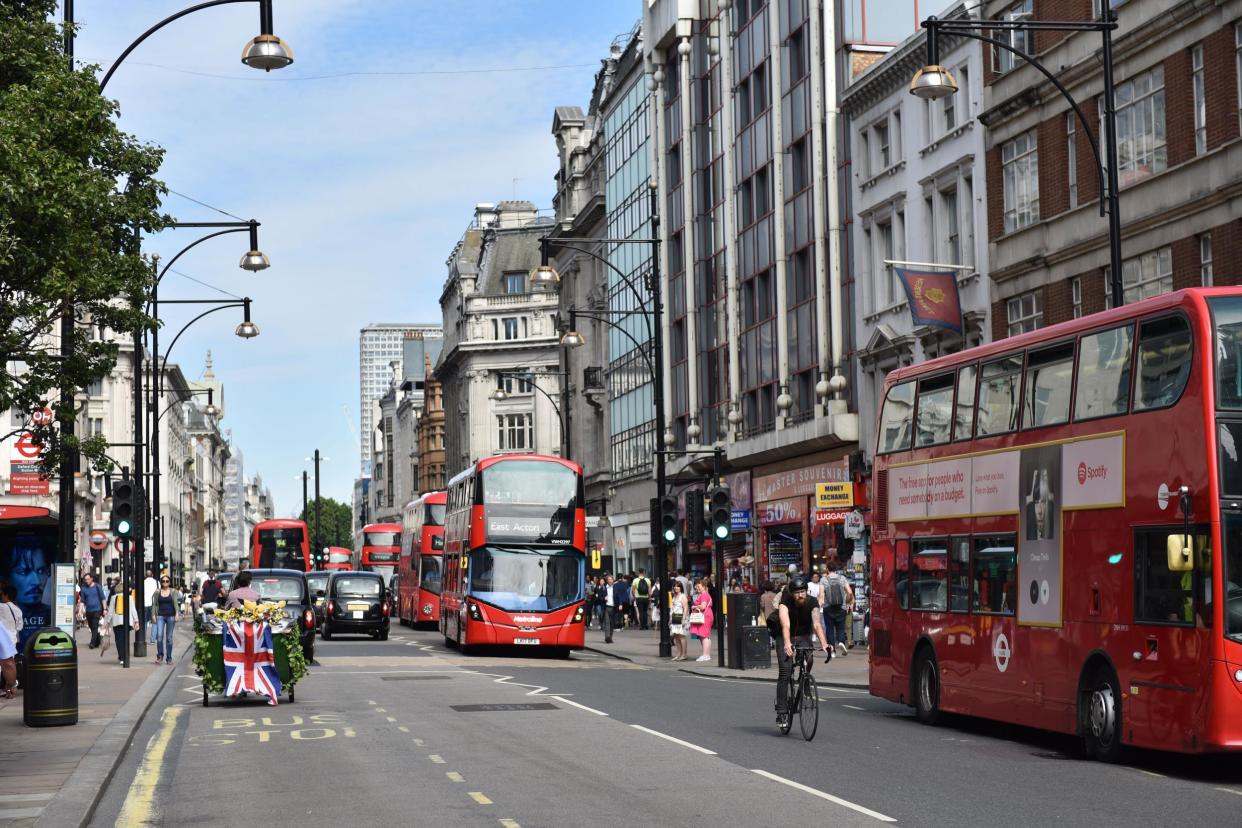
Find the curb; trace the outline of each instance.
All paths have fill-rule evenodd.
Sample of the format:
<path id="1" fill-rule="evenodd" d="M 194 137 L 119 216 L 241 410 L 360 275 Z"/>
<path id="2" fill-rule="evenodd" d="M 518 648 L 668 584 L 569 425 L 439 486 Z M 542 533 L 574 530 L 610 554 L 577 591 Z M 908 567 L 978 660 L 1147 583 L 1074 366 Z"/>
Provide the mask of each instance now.
<path id="1" fill-rule="evenodd" d="M 145 718 L 146 714 L 166 684 L 178 671 L 192 649 L 192 638 L 189 644 L 181 647 L 182 655 L 171 668 L 155 672 L 144 681 L 104 730 L 65 783 L 44 809 L 35 824 L 36 828 L 62 828 L 66 826 L 86 826 L 92 818 L 105 792 L 105 783 L 110 780 L 126 754 L 134 734 Z"/>
<path id="2" fill-rule="evenodd" d="M 745 675 L 744 671 L 739 671 L 738 675 L 721 676 L 716 674 L 710 674 L 693 668 L 679 667 L 677 671 L 686 674 L 709 678 L 724 678 L 763 683 L 775 683 L 778 679 Z M 861 682 L 819 680 L 817 676 L 817 683 L 822 686 L 846 689 L 868 689 L 868 684 Z M 634 663 L 643 664 L 634 659 L 614 652 L 589 645 L 584 645 L 584 649 L 620 660 Z"/>

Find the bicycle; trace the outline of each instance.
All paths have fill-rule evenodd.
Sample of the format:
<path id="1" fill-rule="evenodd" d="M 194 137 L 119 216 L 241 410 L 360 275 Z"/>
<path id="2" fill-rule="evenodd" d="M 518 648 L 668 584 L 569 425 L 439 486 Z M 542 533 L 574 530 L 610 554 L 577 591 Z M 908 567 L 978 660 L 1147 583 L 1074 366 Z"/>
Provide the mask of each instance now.
<path id="1" fill-rule="evenodd" d="M 792 728 L 793 715 L 797 715 L 804 740 L 811 741 L 816 733 L 818 722 L 818 695 L 816 682 L 811 673 L 813 648 L 799 646 L 795 648 L 791 673 L 789 678 L 792 694 L 788 700 L 788 714 L 779 726 L 781 735 L 787 735 Z M 832 659 L 830 655 L 825 660 L 825 664 Z"/>

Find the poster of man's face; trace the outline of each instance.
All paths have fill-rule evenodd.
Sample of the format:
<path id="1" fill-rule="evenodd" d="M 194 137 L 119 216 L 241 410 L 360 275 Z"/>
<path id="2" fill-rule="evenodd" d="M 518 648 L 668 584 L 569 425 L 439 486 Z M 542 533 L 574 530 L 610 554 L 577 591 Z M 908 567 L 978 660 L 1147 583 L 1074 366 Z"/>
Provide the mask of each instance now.
<path id="1" fill-rule="evenodd" d="M 55 527 L 35 527 L 28 529 L 7 529 L 0 533 L 0 580 L 10 585 L 13 602 L 22 610 L 24 624 L 19 643 L 24 645 L 25 639 L 37 629 L 53 623 L 52 602 L 54 587 L 52 576 L 55 559 Z"/>
<path id="2" fill-rule="evenodd" d="M 1050 445 L 1021 450 L 1019 466 L 1020 522 L 1018 616 L 1021 623 L 1058 626 L 1061 622 L 1061 604 L 1062 564 L 1060 532 L 1062 445 Z"/>

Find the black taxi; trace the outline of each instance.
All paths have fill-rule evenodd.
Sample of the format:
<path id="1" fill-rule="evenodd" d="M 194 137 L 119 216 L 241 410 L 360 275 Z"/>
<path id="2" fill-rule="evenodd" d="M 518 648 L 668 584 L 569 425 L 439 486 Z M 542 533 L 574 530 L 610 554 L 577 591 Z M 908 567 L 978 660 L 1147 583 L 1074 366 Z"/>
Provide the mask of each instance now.
<path id="1" fill-rule="evenodd" d="M 337 571 L 330 574 L 325 592 L 326 602 L 321 634 L 325 640 L 330 640 L 334 634 L 368 634 L 379 640 L 387 640 L 389 635 L 391 602 L 383 577 L 379 573 L 356 571 Z"/>
<path id="2" fill-rule="evenodd" d="M 313 661 L 316 630 L 312 596 L 307 585 L 303 572 L 297 570 L 269 568 L 246 569 L 252 575 L 251 587 L 257 591 L 262 601 L 285 601 L 285 612 L 297 625 L 304 656 L 308 662 Z"/>

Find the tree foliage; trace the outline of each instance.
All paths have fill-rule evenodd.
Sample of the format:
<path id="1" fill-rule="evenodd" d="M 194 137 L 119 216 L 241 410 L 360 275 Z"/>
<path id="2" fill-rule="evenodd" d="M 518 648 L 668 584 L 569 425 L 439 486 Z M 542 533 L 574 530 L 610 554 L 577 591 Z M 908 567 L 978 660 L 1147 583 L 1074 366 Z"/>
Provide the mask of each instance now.
<path id="1" fill-rule="evenodd" d="M 320 497 L 320 516 L 322 523 L 321 538 L 323 546 L 336 546 L 352 548 L 354 544 L 352 518 L 352 507 L 328 497 Z M 315 541 L 315 502 L 312 495 L 308 503 L 307 510 L 298 518 L 306 522 L 311 532 L 311 543 Z"/>
<path id="2" fill-rule="evenodd" d="M 57 0 L 0 0 L 0 352 L 6 363 L 0 375 L 0 408 L 27 412 L 27 427 L 45 445 L 44 468 L 56 470 L 62 456 L 81 453 L 97 466 L 108 467 L 106 438 L 65 437 L 52 425 L 33 425 L 28 414 L 49 407 L 59 423 L 74 422 L 72 399 L 61 400 L 61 388 L 79 390 L 106 376 L 116 364 L 117 346 L 91 334 L 102 329 L 127 333 L 153 325 L 143 306 L 153 280 L 153 260 L 140 254 L 138 232 L 154 233 L 172 220 L 159 212 L 164 185 L 155 179 L 164 151 L 122 132 L 114 121 L 118 104 L 99 95 L 96 66 L 71 69 L 63 48 L 61 29 L 53 19 Z M 71 358 L 61 359 L 59 344 L 60 319 L 71 308 L 75 319 Z"/>

